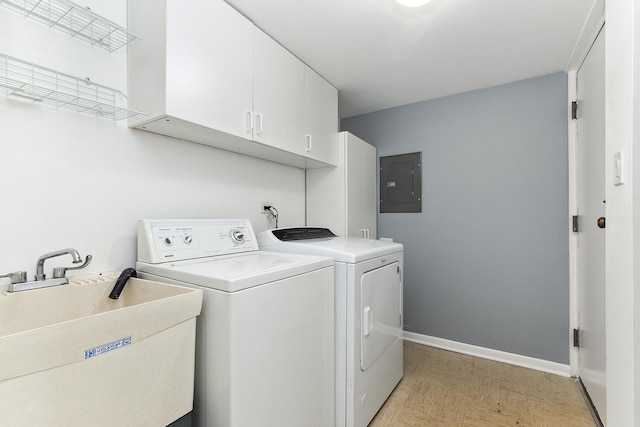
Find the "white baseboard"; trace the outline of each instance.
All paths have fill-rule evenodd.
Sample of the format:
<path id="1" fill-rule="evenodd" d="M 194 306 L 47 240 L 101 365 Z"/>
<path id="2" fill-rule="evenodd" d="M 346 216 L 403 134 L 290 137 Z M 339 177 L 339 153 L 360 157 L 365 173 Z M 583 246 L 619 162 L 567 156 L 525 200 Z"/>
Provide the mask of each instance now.
<path id="1" fill-rule="evenodd" d="M 440 338 L 404 331 L 403 336 L 405 340 L 446 350 L 478 357 L 523 367 L 567 377 L 571 377 L 569 365 L 544 360 L 501 351 L 472 345 Z"/>

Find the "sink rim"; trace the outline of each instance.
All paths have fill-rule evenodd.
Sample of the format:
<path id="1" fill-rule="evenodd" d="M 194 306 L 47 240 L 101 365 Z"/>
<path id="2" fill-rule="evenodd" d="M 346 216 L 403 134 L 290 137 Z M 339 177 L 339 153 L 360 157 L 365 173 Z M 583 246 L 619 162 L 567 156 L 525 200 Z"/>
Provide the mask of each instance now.
<path id="1" fill-rule="evenodd" d="M 200 314 L 203 294 L 201 290 L 142 279 L 132 279 L 121 295 L 122 302 L 111 300 L 116 307 L 87 316 L 80 316 L 8 334 L 0 335 L 0 359 L 5 361 L 0 367 L 0 381 L 72 363 L 85 361 L 84 351 L 130 337 L 133 345 L 138 342 L 173 326 L 188 320 Z M 136 287 L 152 287 L 167 291 L 173 291 L 171 295 L 131 305 L 122 304 L 129 294 L 136 291 Z M 89 280 L 83 279 L 78 283 L 63 286 L 103 286 L 106 300 L 116 277 L 93 275 L 100 278 Z M 41 289 L 26 291 L 22 299 L 29 299 L 29 292 L 51 291 L 56 288 Z M 18 294 L 13 294 L 0 299 L 10 298 Z M 53 309 L 65 310 L 58 306 Z"/>

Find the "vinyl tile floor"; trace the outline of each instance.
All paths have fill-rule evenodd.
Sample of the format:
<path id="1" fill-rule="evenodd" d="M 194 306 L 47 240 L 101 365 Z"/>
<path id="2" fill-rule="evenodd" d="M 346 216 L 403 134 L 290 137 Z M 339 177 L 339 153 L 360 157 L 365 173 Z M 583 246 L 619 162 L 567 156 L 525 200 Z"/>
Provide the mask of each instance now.
<path id="1" fill-rule="evenodd" d="M 404 341 L 404 376 L 368 427 L 393 427 L 496 426 L 542 426 L 596 426 L 577 384 L 574 379 L 439 349 Z"/>

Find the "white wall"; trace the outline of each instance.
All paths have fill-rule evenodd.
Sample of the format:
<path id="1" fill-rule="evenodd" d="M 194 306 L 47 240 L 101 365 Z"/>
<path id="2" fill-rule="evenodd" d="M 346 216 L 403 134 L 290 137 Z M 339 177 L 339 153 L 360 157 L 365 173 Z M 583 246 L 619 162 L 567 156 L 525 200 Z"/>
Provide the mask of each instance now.
<path id="1" fill-rule="evenodd" d="M 34 276 L 37 257 L 46 252 L 73 246 L 83 255 L 93 254 L 93 264 L 77 274 L 117 270 L 134 265 L 136 258 L 136 221 L 142 218 L 250 218 L 256 233 L 268 228 L 266 216 L 259 214 L 260 203 L 265 200 L 274 203 L 280 213 L 280 226 L 304 224 L 304 170 L 219 150 L 209 147 L 127 128 L 126 121 L 116 122 L 0 95 L 0 102 L 0 257 L 0 273 L 27 269 L 30 279 Z M 0 6 L 0 53 L 5 54 L 79 77 L 89 76 L 92 81 L 126 91 L 126 48 L 111 54 Z M 121 24 L 126 23 L 126 0 L 102 1 L 87 1 L 94 11 Z M 47 261 L 47 270 L 55 266 L 70 265 L 70 257 Z M 0 279 L 0 284 L 7 285 L 8 279 Z"/>

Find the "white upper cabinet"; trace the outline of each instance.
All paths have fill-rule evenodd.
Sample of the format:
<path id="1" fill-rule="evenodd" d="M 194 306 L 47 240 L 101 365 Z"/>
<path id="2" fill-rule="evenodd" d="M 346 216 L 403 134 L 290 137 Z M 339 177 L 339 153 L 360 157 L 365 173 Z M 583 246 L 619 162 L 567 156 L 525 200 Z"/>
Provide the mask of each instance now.
<path id="1" fill-rule="evenodd" d="M 254 69 L 253 92 L 253 139 L 258 142 L 277 147 L 296 154 L 302 154 L 303 124 L 303 114 L 304 64 L 284 48 L 259 29 L 255 27 L 254 34 Z"/>
<path id="2" fill-rule="evenodd" d="M 197 4 L 187 5 L 180 1 L 171 0 L 166 2 L 166 83 L 166 114 L 241 137 L 249 137 L 246 116 L 252 110 L 253 43 L 253 25 L 242 16 L 222 1 L 188 1 Z M 198 24 L 206 17 L 216 17 L 207 25 Z M 129 1 L 135 4 L 138 0 Z"/>
<path id="3" fill-rule="evenodd" d="M 308 100 L 305 94 L 305 66 L 302 62 L 222 0 L 129 0 L 128 29 L 142 38 L 128 45 L 128 97 L 148 114 L 129 119 L 128 126 L 303 168 L 323 167 L 336 164 L 331 152 L 336 147 L 319 148 L 325 144 L 337 145 L 337 140 L 331 141 L 324 137 L 314 138 L 312 130 L 312 150 L 306 152 L 305 123 L 305 108 L 312 110 L 311 116 L 333 115 L 337 108 L 337 95 L 333 106 L 328 103 L 325 95 L 315 95 Z M 337 135 L 337 112 L 333 124 Z M 328 105 L 313 104 L 312 98 Z"/>
<path id="4" fill-rule="evenodd" d="M 333 165 L 337 165 L 338 112 L 338 90 L 325 80 L 313 70 L 305 65 L 304 82 L 304 152 L 307 157 Z"/>
<path id="5" fill-rule="evenodd" d="M 136 29 L 142 39 L 130 44 L 128 51 L 128 91 L 130 99 L 147 112 L 147 116 L 130 119 L 129 124 L 136 127 L 149 123 L 146 129 L 154 131 L 156 127 L 153 122 L 164 116 L 185 120 L 237 136 L 247 137 L 246 113 L 252 109 L 253 47 L 253 25 L 223 1 L 189 0 L 188 4 L 175 0 L 160 1 L 154 0 L 133 0 L 128 2 L 129 14 L 129 26 Z M 199 25 L 204 16 L 216 17 L 207 25 Z"/>

